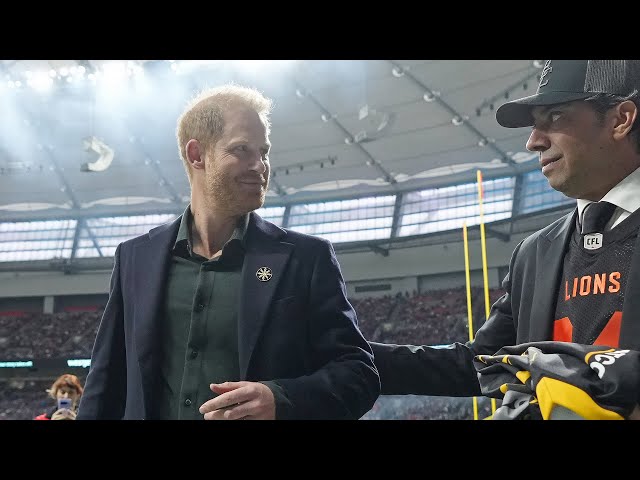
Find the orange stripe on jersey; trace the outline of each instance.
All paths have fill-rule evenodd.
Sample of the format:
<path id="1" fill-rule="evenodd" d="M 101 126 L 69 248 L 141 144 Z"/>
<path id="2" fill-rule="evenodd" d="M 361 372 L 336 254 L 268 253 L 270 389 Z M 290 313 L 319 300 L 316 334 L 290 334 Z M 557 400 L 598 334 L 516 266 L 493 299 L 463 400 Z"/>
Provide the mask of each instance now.
<path id="1" fill-rule="evenodd" d="M 554 322 L 553 339 L 555 341 L 568 342 L 572 342 L 572 335 L 573 327 L 568 317 L 564 317 Z"/>
<path id="2" fill-rule="evenodd" d="M 617 348 L 619 345 L 619 340 L 622 317 L 622 312 L 616 311 L 609 320 L 607 324 L 592 345 L 602 345 Z"/>

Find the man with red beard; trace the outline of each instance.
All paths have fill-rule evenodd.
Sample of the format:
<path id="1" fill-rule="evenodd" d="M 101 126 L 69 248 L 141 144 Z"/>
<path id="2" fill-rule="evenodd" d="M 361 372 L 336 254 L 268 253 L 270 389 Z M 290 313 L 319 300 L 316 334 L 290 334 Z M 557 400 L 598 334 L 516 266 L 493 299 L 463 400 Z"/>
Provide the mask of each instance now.
<path id="1" fill-rule="evenodd" d="M 253 88 L 227 85 L 203 92 L 190 102 L 178 120 L 177 143 L 191 186 L 191 202 L 179 219 L 118 245 L 110 287 L 110 296 L 97 335 L 77 419 L 194 419 L 217 420 L 256 419 L 358 419 L 372 407 L 381 389 L 370 346 L 358 329 L 355 311 L 347 300 L 343 277 L 332 246 L 329 241 L 280 228 L 260 218 L 254 211 L 263 205 L 269 182 L 270 121 L 271 101 Z"/>

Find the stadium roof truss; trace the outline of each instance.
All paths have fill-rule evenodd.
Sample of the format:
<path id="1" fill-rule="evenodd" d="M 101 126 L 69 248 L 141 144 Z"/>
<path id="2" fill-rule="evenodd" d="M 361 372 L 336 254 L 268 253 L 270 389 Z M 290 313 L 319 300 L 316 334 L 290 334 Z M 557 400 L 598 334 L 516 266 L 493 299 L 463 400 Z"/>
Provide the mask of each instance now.
<path id="1" fill-rule="evenodd" d="M 529 60 L 412 60 L 190 61 L 0 60 L 0 262 L 19 261 L 1 256 L 20 242 L 59 241 L 48 249 L 60 252 L 23 260 L 60 260 L 61 265 L 74 258 L 111 257 L 118 241 L 142 232 L 181 213 L 189 202 L 189 185 L 175 140 L 176 120 L 187 102 L 198 90 L 231 81 L 255 87 L 274 100 L 270 159 L 273 173 L 263 214 L 278 224 L 325 236 L 347 248 L 369 248 L 382 254 L 396 242 L 456 228 L 465 220 L 477 218 L 477 200 L 473 200 L 479 170 L 485 183 L 487 221 L 499 222 L 488 232 L 505 240 L 513 229 L 512 222 L 530 218 L 532 210 L 567 207 L 567 202 L 542 187 L 536 155 L 524 149 L 529 129 L 504 129 L 495 122 L 494 109 L 507 99 L 535 93 L 541 62 Z M 530 205 L 531 185 L 538 185 L 539 207 Z"/>

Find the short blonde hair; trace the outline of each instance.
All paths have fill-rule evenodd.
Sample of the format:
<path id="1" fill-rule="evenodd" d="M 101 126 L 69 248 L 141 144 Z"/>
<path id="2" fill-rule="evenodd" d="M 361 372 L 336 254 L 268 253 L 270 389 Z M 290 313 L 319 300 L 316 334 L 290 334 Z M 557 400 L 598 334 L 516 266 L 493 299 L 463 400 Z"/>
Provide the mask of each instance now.
<path id="1" fill-rule="evenodd" d="M 190 182 L 191 182 L 191 172 L 186 152 L 186 144 L 191 139 L 198 139 L 206 150 L 213 147 L 222 135 L 224 130 L 224 121 L 223 114 L 230 106 L 240 104 L 255 110 L 265 123 L 268 133 L 270 129 L 270 121 L 269 116 L 271 112 L 273 101 L 254 88 L 241 86 L 231 83 L 217 87 L 204 90 L 191 99 L 178 119 L 176 133 L 178 148 Z"/>

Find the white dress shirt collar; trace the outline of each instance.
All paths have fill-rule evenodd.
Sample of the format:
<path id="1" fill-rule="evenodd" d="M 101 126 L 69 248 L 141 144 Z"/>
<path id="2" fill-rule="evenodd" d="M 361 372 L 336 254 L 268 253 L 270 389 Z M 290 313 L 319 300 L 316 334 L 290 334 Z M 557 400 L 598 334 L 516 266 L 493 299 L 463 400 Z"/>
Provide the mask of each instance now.
<path id="1" fill-rule="evenodd" d="M 627 176 L 607 193 L 601 200 L 609 202 L 624 210 L 630 214 L 640 208 L 640 168 L 638 168 Z M 584 210 L 592 201 L 583 199 L 577 199 L 578 212 L 581 224 Z"/>

